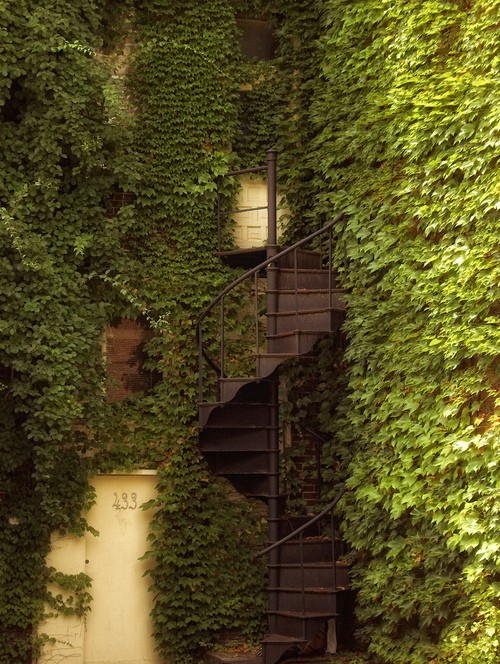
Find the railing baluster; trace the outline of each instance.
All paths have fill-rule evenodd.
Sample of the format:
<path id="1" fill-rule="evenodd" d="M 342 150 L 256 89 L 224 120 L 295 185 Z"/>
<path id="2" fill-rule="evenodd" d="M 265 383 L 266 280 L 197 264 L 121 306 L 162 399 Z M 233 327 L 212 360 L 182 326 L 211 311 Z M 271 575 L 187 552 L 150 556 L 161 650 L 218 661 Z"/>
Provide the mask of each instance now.
<path id="1" fill-rule="evenodd" d="M 330 513 L 330 519 L 331 539 L 332 553 L 333 575 L 333 586 L 336 591 L 337 588 L 337 580 L 336 557 L 336 531 L 334 521 L 333 509 Z"/>
<path id="2" fill-rule="evenodd" d="M 221 342 L 220 347 L 220 365 L 221 379 L 225 374 L 225 331 L 224 327 L 225 313 L 225 299 L 224 296 L 221 300 L 220 321 L 220 338 Z"/>
<path id="3" fill-rule="evenodd" d="M 255 321 L 256 343 L 256 354 L 258 355 L 260 352 L 260 337 L 259 314 L 259 302 L 258 279 L 258 273 L 256 272 L 254 276 L 255 301 Z"/>
<path id="4" fill-rule="evenodd" d="M 294 270 L 294 276 L 295 298 L 295 311 L 296 329 L 299 330 L 299 306 L 298 283 L 298 251 L 299 250 L 295 249 L 293 254 Z"/>
<path id="5" fill-rule="evenodd" d="M 303 534 L 302 531 L 299 536 L 299 554 L 301 577 L 301 587 L 302 607 L 302 611 L 304 618 L 302 622 L 303 630 L 303 639 L 306 640 L 306 626 L 305 617 L 306 611 L 305 588 L 305 582 L 304 559 Z"/>

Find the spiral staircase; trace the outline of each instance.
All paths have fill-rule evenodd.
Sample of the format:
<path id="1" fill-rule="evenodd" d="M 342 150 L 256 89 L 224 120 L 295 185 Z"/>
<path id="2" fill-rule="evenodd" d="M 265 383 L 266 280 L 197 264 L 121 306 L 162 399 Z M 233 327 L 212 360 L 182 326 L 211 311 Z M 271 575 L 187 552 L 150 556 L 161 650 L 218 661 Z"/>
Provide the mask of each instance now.
<path id="1" fill-rule="evenodd" d="M 264 501 L 267 505 L 269 546 L 260 554 L 267 556 L 268 574 L 268 614 L 269 632 L 262 645 L 262 664 L 274 664 L 305 655 L 318 632 L 328 630 L 341 638 L 343 616 L 350 602 L 348 570 L 343 560 L 345 550 L 336 533 L 333 509 L 340 496 L 313 520 L 285 517 L 279 475 L 279 368 L 284 362 L 309 354 L 320 339 L 338 334 L 345 315 L 343 291 L 336 286 L 332 263 L 332 234 L 342 215 L 290 247 L 279 248 L 276 241 L 275 151 L 267 154 L 268 206 L 268 246 L 253 252 L 221 252 L 221 258 L 233 266 L 243 265 L 249 269 L 219 294 L 201 315 L 198 325 L 199 360 L 199 433 L 200 447 L 212 471 L 228 479 L 241 494 Z M 226 301 L 238 286 L 248 282 L 255 301 L 253 356 L 253 369 L 244 375 L 229 375 L 227 358 Z M 215 313 L 220 322 L 217 362 L 208 354 L 205 329 Z M 212 396 L 207 396 L 207 373 L 212 372 Z M 230 174 L 235 175 L 260 170 L 246 169 Z"/>

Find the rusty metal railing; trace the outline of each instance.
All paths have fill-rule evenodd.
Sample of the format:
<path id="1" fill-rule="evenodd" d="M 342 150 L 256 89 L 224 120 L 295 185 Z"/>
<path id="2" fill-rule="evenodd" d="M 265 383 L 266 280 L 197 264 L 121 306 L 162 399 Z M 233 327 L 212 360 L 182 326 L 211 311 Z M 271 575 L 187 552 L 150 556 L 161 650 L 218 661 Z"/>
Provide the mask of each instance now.
<path id="1" fill-rule="evenodd" d="M 345 555 L 345 543 L 337 537 L 337 530 L 333 511 L 347 490 L 344 485 L 335 498 L 319 513 L 287 535 L 255 554 L 256 559 L 268 555 L 269 573 L 268 585 L 269 599 L 269 605 L 274 612 L 278 609 L 279 573 L 274 569 L 281 561 L 280 548 L 288 542 L 298 541 L 299 553 L 297 564 L 300 570 L 300 582 L 297 589 L 301 594 L 302 613 L 306 615 L 306 590 L 304 546 L 304 536 L 307 531 L 311 532 L 312 527 L 327 519 L 329 526 L 329 534 L 331 545 L 331 575 L 332 583 L 331 588 L 335 593 L 339 588 L 337 581 L 337 568 L 340 557 Z"/>
<path id="2" fill-rule="evenodd" d="M 255 557 L 261 557 L 278 548 L 290 540 L 303 536 L 304 531 L 308 530 L 313 525 L 325 518 L 328 514 L 332 520 L 333 518 L 333 511 L 347 490 L 346 486 L 343 486 L 336 496 L 324 509 L 309 520 L 287 535 L 255 554 Z M 336 529 L 335 530 L 332 525 L 332 542 L 334 538 L 333 535 Z"/>
<path id="3" fill-rule="evenodd" d="M 330 271 L 329 284 L 329 294 L 328 298 L 331 307 L 334 292 L 332 256 L 333 230 L 336 224 L 344 217 L 344 213 L 340 213 L 336 217 L 319 229 L 311 233 L 306 237 L 269 257 L 237 278 L 221 291 L 210 303 L 200 315 L 197 322 L 197 339 L 199 354 L 198 395 L 199 403 L 203 403 L 204 399 L 203 372 L 205 361 L 219 377 L 226 377 L 225 366 L 226 362 L 225 313 L 225 297 L 239 285 L 252 277 L 255 285 L 254 292 L 255 299 L 259 297 L 259 291 L 257 287 L 257 276 L 264 271 L 268 272 L 277 265 L 280 260 L 293 253 L 293 260 L 295 279 L 294 291 L 297 299 L 299 292 L 298 281 L 297 254 L 298 250 L 319 236 L 326 234 L 328 239 L 328 250 L 325 268 Z M 204 347 L 203 334 L 203 323 L 219 303 L 221 304 L 219 339 L 219 363 L 209 356 Z M 260 351 L 260 330 L 258 318 L 259 305 L 256 300 L 255 310 L 256 314 L 254 347 L 256 356 Z M 272 313 L 268 301 L 267 313 Z M 273 333 L 269 329 L 267 333 Z"/>

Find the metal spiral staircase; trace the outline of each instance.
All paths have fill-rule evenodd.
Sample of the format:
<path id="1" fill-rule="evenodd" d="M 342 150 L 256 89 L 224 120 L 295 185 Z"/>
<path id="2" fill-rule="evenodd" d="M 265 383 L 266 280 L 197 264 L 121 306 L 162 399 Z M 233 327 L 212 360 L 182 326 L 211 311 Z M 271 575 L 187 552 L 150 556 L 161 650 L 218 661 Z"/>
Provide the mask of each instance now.
<path id="1" fill-rule="evenodd" d="M 283 497 L 280 491 L 279 464 L 279 368 L 282 363 L 309 353 L 321 338 L 338 333 L 345 314 L 342 290 L 336 287 L 332 264 L 332 232 L 341 215 L 304 239 L 285 249 L 278 248 L 276 238 L 276 195 L 275 190 L 276 152 L 269 151 L 265 167 L 233 172 L 230 176 L 267 169 L 268 191 L 268 243 L 265 248 L 251 252 L 220 252 L 232 266 L 252 266 L 219 294 L 201 315 L 198 325 L 199 360 L 199 436 L 201 449 L 212 471 L 230 480 L 236 489 L 244 495 L 261 499 L 267 503 L 269 545 L 261 554 L 267 556 L 269 633 L 263 643 L 263 664 L 275 664 L 305 652 L 312 639 L 326 625 L 339 631 L 343 603 L 347 602 L 349 584 L 346 566 L 341 564 L 342 544 L 337 538 L 332 510 L 340 496 L 319 515 L 310 521 L 285 519 L 282 513 Z M 253 308 L 253 347 L 254 367 L 243 375 L 229 375 L 226 325 L 227 301 L 241 284 L 248 284 L 247 291 L 255 300 Z M 217 362 L 207 351 L 209 321 L 218 327 Z M 219 322 L 214 324 L 214 311 Z M 326 522 L 327 537 L 322 526 Z"/>

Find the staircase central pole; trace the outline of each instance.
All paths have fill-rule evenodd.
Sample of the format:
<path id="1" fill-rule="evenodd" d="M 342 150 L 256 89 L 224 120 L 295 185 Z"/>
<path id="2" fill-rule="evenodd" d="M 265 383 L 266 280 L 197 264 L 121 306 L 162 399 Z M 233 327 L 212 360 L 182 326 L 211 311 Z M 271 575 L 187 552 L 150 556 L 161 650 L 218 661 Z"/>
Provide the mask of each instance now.
<path id="1" fill-rule="evenodd" d="M 277 150 L 270 150 L 266 153 L 267 169 L 267 182 L 268 204 L 268 242 L 267 240 L 268 250 L 273 247 L 274 251 L 272 255 L 276 254 L 277 238 L 277 211 L 276 178 Z"/>
<path id="2" fill-rule="evenodd" d="M 279 384 L 278 373 L 276 370 L 271 378 L 269 450 L 268 533 L 269 542 L 274 543 L 280 539 L 279 524 L 279 394 Z M 267 258 L 272 258 L 278 251 L 277 240 L 276 171 L 277 151 L 269 150 L 266 155 L 267 163 L 268 213 L 268 231 Z M 276 316 L 278 305 L 278 267 L 274 264 L 267 268 L 267 318 L 268 324 L 267 335 L 275 335 L 277 329 Z M 268 585 L 270 590 L 268 611 L 273 612 L 278 609 L 278 600 L 277 589 L 279 585 L 279 552 L 277 548 L 270 552 L 268 562 L 269 566 Z M 275 631 L 276 617 L 271 612 L 269 628 L 271 632 Z"/>
<path id="3" fill-rule="evenodd" d="M 276 182 L 276 174 L 277 150 L 269 150 L 266 154 L 267 165 L 268 231 L 268 237 L 266 253 L 266 258 L 272 258 L 278 252 L 277 237 L 277 205 Z M 267 268 L 267 301 L 268 327 L 267 334 L 272 335 L 276 334 L 277 327 L 276 316 L 278 305 L 278 297 L 277 293 L 278 281 L 278 268 L 274 263 Z"/>

